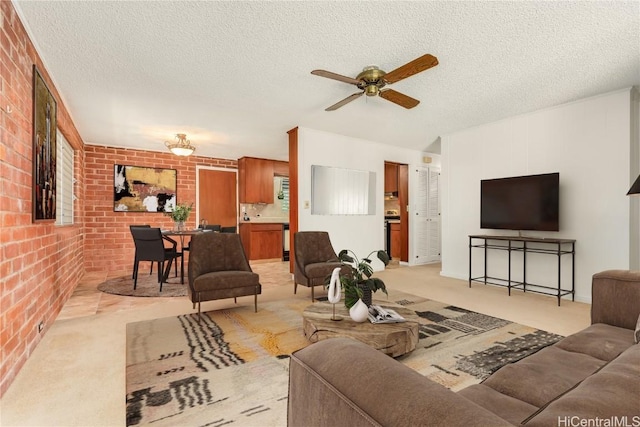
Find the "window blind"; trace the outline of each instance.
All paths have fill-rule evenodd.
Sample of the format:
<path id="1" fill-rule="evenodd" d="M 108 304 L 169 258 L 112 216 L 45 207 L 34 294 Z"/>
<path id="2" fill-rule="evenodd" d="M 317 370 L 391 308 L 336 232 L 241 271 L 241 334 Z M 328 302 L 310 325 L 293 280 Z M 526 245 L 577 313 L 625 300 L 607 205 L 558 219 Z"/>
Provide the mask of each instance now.
<path id="1" fill-rule="evenodd" d="M 57 177 L 56 194 L 56 225 L 69 225 L 73 224 L 73 203 L 74 199 L 73 188 L 74 181 L 73 177 L 74 167 L 74 151 L 59 130 L 57 133 L 57 150 L 56 173 Z"/>
<path id="2" fill-rule="evenodd" d="M 282 201 L 281 209 L 284 211 L 289 211 L 289 178 L 282 178 L 282 190 L 284 194 L 284 198 Z"/>

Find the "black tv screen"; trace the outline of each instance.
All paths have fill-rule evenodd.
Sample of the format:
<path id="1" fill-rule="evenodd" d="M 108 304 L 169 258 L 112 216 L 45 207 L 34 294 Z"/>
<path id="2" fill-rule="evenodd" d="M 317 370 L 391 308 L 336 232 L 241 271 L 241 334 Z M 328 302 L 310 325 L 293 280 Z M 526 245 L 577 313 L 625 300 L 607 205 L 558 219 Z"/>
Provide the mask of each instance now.
<path id="1" fill-rule="evenodd" d="M 531 230 L 550 231 L 559 231 L 559 173 L 544 174 L 484 180 L 481 181 L 481 228 L 488 229 Z"/>

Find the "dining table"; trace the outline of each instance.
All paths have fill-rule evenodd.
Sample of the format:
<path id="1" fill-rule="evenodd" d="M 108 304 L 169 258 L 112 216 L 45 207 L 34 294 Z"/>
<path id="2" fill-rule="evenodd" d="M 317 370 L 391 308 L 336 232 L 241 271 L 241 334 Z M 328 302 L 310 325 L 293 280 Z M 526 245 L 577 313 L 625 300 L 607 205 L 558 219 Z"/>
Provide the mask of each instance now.
<path id="1" fill-rule="evenodd" d="M 167 237 L 174 236 L 179 237 L 180 243 L 180 252 L 182 253 L 181 262 L 181 284 L 184 284 L 184 262 L 185 240 L 185 235 L 190 237 L 197 234 L 208 232 L 213 232 L 212 230 L 197 228 L 199 229 L 179 230 L 172 230 L 174 229 L 166 230 L 162 230 L 162 235 Z M 186 249 L 188 252 L 189 248 L 187 245 Z"/>

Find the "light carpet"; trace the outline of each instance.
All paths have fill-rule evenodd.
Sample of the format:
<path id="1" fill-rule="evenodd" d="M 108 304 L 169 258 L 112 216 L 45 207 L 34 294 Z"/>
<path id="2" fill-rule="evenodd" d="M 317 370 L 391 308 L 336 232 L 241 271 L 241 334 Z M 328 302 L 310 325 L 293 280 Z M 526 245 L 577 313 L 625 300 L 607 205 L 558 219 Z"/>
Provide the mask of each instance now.
<path id="1" fill-rule="evenodd" d="M 259 304 L 258 313 L 254 313 L 252 305 L 204 313 L 200 324 L 196 315 L 192 314 L 127 324 L 127 425 L 175 426 L 182 425 L 215 427 L 230 424 L 246 426 L 286 426 L 289 354 L 309 344 L 303 336 L 301 313 L 310 302 L 297 300 L 282 300 Z M 481 381 L 503 365 L 523 358 L 557 341 L 560 336 L 405 293 L 390 291 L 389 300 L 413 309 L 420 318 L 420 339 L 416 350 L 396 359 L 409 367 L 455 391 Z"/>

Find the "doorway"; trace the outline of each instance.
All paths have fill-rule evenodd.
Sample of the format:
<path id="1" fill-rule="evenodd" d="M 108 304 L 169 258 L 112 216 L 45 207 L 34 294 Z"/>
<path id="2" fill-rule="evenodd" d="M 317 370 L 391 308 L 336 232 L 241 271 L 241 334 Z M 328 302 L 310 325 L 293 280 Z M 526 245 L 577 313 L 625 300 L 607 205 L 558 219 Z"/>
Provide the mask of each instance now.
<path id="1" fill-rule="evenodd" d="M 196 186 L 197 198 L 196 202 L 197 208 L 197 215 L 196 220 L 199 225 L 202 220 L 206 220 L 208 224 L 218 224 L 222 226 L 237 226 L 238 219 L 237 186 L 237 170 L 233 169 L 228 169 L 205 167 L 200 166 L 195 169 L 197 169 Z"/>
<path id="2" fill-rule="evenodd" d="M 409 203 L 408 180 L 408 165 L 387 161 L 384 162 L 385 178 L 384 186 L 385 192 L 384 196 L 385 210 L 385 225 L 384 229 L 385 237 L 385 248 L 392 259 L 407 262 L 409 261 L 409 221 L 407 207 Z"/>

